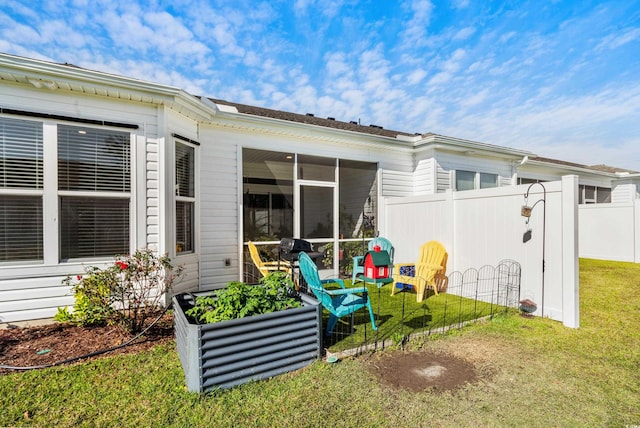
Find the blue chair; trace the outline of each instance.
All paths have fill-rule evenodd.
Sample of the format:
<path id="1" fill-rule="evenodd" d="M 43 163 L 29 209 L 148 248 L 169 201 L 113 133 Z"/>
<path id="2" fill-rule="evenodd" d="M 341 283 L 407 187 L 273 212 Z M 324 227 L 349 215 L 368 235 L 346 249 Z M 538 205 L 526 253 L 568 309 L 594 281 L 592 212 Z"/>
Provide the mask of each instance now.
<path id="1" fill-rule="evenodd" d="M 326 335 L 330 335 L 339 319 L 356 311 L 365 307 L 368 309 L 373 330 L 377 330 L 370 300 L 367 295 L 368 291 L 366 287 L 349 288 L 345 288 L 344 281 L 340 278 L 321 280 L 319 276 L 316 264 L 305 252 L 301 252 L 298 256 L 299 269 L 308 286 L 326 310 L 330 311 L 330 317 L 327 326 Z M 339 285 L 341 289 L 333 289 L 329 290 L 324 288 L 324 284 L 329 284 L 334 283 Z"/>
<path id="2" fill-rule="evenodd" d="M 390 241 L 383 237 L 377 237 L 368 242 L 368 250 L 372 252 L 376 245 L 380 247 L 381 251 L 386 251 L 388 252 L 391 264 L 390 267 L 390 273 L 393 268 L 394 252 L 394 248 Z M 362 256 L 357 256 L 353 257 L 352 284 L 354 284 L 358 280 L 357 277 L 358 274 L 364 274 L 364 255 Z"/>

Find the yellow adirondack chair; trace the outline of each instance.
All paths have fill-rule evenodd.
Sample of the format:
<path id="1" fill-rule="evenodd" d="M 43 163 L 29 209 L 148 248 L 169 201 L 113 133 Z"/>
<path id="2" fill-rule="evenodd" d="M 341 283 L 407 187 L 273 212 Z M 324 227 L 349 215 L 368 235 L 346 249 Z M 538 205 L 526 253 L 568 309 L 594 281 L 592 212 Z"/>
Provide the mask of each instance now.
<path id="1" fill-rule="evenodd" d="M 447 286 L 446 267 L 448 255 L 443 245 L 436 241 L 429 241 L 421 246 L 418 260 L 414 263 L 408 263 L 394 264 L 394 272 L 393 277 L 394 281 L 391 293 L 392 296 L 400 289 L 404 289 L 408 285 L 412 286 L 417 295 L 417 302 L 421 302 L 424 298 L 425 292 L 427 288 L 432 289 L 436 295 L 440 292 L 446 291 Z"/>
<path id="2" fill-rule="evenodd" d="M 251 258 L 253 262 L 260 272 L 264 278 L 267 276 L 269 272 L 274 271 L 283 271 L 290 275 L 291 273 L 291 265 L 288 261 L 284 260 L 274 261 L 263 261 L 260 256 L 257 248 L 253 242 L 249 241 L 248 246 Z"/>

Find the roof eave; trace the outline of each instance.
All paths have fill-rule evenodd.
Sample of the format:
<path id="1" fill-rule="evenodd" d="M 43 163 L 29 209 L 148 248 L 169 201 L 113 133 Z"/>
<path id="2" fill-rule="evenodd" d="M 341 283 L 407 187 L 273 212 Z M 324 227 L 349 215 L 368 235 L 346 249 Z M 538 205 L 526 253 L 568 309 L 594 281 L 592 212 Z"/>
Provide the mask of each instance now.
<path id="1" fill-rule="evenodd" d="M 556 163 L 529 159 L 526 164 L 541 166 L 556 169 L 560 169 L 565 170 L 574 171 L 578 173 L 586 173 L 608 177 L 618 178 L 621 176 L 614 172 L 608 172 L 595 169 L 591 169 L 587 167 L 581 167 L 573 165 L 560 164 Z"/>
<path id="2" fill-rule="evenodd" d="M 536 156 L 532 152 L 484 143 L 436 134 L 426 134 L 417 140 L 414 144 L 415 149 L 433 149 L 454 152 L 469 155 L 480 155 L 504 158 L 515 160 L 521 160 L 528 156 L 529 157 Z"/>
<path id="3" fill-rule="evenodd" d="M 149 82 L 141 80 L 72 66 L 0 53 L 0 74 L 15 76 L 15 81 L 21 83 L 29 83 L 38 88 L 44 87 L 53 90 L 63 89 L 107 96 L 108 97 L 166 106 L 190 117 L 202 120 L 210 120 L 216 115 L 216 110 L 203 103 L 197 98 L 176 87 Z"/>
<path id="4" fill-rule="evenodd" d="M 267 127 L 271 126 L 284 127 L 297 134 L 304 134 L 321 138 L 348 140 L 365 144 L 388 145 L 392 145 L 396 148 L 403 147 L 411 150 L 412 142 L 404 140 L 401 135 L 394 137 L 385 136 L 337 128 L 327 127 L 320 125 L 290 121 L 289 120 L 243 113 L 226 108 L 219 108 L 215 119 L 220 120 L 239 121 L 259 127 Z"/>

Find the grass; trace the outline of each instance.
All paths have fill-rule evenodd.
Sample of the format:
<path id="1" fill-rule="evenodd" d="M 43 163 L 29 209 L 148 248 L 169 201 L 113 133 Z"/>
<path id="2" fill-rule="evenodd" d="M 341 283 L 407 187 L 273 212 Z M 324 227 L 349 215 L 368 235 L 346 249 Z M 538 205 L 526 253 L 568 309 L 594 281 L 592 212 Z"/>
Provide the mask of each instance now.
<path id="1" fill-rule="evenodd" d="M 367 284 L 369 296 L 376 319 L 378 330 L 374 331 L 371 327 L 369 313 L 365 308 L 354 313 L 353 322 L 355 329 L 351 330 L 351 317 L 347 316 L 340 319 L 331 337 L 326 340 L 324 345 L 331 353 L 359 347 L 364 344 L 380 343 L 388 339 L 397 340 L 415 333 L 438 331 L 443 327 L 457 325 L 505 310 L 505 308 L 477 300 L 465 298 L 453 294 L 445 293 L 434 295 L 432 291 L 427 290 L 427 298 L 420 302 L 416 302 L 416 294 L 412 292 L 398 292 L 393 296 L 389 293 L 393 284 L 388 284 L 379 289 L 375 284 Z M 328 311 L 323 311 L 323 323 L 326 327 L 329 316 Z M 351 280 L 345 282 L 347 288 L 351 287 Z M 337 286 L 329 286 L 326 288 L 337 288 Z M 362 281 L 355 286 L 362 286 Z"/>
<path id="2" fill-rule="evenodd" d="M 414 393 L 394 390 L 378 382 L 368 369 L 376 355 L 343 360 L 336 364 L 316 363 L 303 370 L 272 379 L 202 396 L 185 391 L 182 371 L 173 346 L 159 346 L 142 354 L 107 358 L 92 362 L 0 376 L 0 426 L 128 426 L 305 427 L 328 426 L 355 427 L 442 426 L 623 427 L 640 425 L 640 283 L 640 265 L 590 260 L 580 260 L 581 328 L 573 330 L 547 319 L 528 319 L 515 315 L 504 315 L 422 342 L 422 346 L 466 359 L 476 367 L 481 380 L 456 391 L 439 394 L 429 391 Z"/>

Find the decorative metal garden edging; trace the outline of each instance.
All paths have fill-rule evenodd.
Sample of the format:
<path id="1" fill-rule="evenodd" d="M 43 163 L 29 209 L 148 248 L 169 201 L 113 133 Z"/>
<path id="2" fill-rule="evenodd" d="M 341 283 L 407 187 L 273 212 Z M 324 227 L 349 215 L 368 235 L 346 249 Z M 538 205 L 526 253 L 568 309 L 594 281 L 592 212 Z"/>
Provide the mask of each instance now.
<path id="1" fill-rule="evenodd" d="M 375 285 L 370 284 L 369 292 L 378 327 L 377 331 L 373 331 L 368 324 L 368 314 L 364 311 L 357 312 L 351 319 L 346 317 L 337 324 L 331 336 L 325 336 L 323 344 L 328 355 L 340 357 L 352 356 L 398 344 L 404 345 L 406 341 L 428 340 L 429 336 L 460 328 L 479 320 L 493 318 L 494 315 L 517 309 L 520 301 L 521 267 L 519 263 L 513 260 L 502 260 L 495 266 L 487 265 L 478 269 L 470 268 L 463 272 L 457 271 L 448 274 L 448 286 L 447 291 L 436 296 L 431 293 L 422 303 L 417 303 L 415 293 L 407 290 L 390 297 L 390 284 L 377 289 Z"/>
<path id="2" fill-rule="evenodd" d="M 205 392 L 220 388 L 228 388 L 251 381 L 264 379 L 295 370 L 310 364 L 321 356 L 321 307 L 318 301 L 306 295 L 301 295 L 303 307 L 210 324 L 197 324 L 190 322 L 184 312 L 192 305 L 193 298 L 192 294 L 180 294 L 173 297 L 175 335 L 177 350 L 185 375 L 188 391 Z M 212 292 L 201 292 L 194 295 L 212 294 Z"/>

